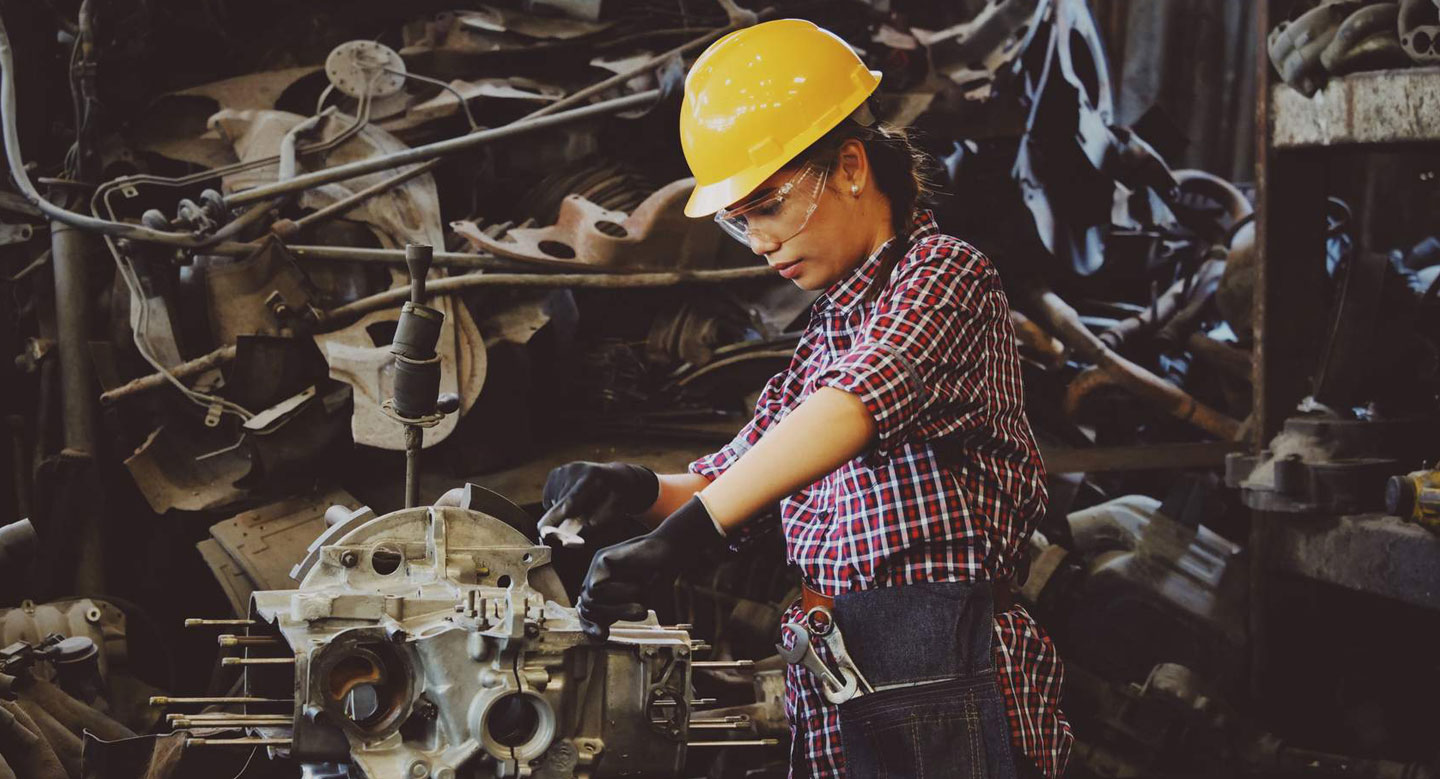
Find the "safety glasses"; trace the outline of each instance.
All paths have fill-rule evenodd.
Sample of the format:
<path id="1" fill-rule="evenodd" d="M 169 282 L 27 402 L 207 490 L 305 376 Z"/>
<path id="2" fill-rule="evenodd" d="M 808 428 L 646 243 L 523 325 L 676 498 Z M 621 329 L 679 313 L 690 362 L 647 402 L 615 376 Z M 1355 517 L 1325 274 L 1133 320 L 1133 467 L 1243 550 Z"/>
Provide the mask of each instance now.
<path id="1" fill-rule="evenodd" d="M 783 243 L 803 230 L 818 206 L 828 175 L 829 167 L 811 161 L 779 188 L 767 188 L 749 200 L 732 208 L 722 209 L 716 213 L 714 219 L 726 233 L 749 247 L 755 238 L 765 242 Z"/>

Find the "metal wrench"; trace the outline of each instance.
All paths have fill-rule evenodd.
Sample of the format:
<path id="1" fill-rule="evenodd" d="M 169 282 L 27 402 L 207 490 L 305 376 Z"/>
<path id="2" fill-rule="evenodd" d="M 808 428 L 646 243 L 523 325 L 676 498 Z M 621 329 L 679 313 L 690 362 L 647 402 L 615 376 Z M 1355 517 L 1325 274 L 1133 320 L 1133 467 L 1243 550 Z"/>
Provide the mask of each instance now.
<path id="1" fill-rule="evenodd" d="M 852 659 L 844 642 L 843 637 L 828 609 L 822 606 L 811 609 L 806 616 L 806 622 L 824 642 L 837 668 L 838 674 L 847 682 L 833 697 L 827 692 L 827 699 L 838 704 L 856 696 L 874 692 L 873 687 L 864 676 Z"/>
<path id="2" fill-rule="evenodd" d="M 787 623 L 782 627 L 782 635 L 788 631 L 796 641 L 790 649 L 785 649 L 783 643 L 777 645 L 777 649 L 787 662 L 793 664 L 802 664 L 819 678 L 825 698 L 833 704 L 843 703 L 858 695 L 863 695 L 874 690 L 859 671 L 850 657 L 828 611 L 818 607 L 806 615 L 806 625 Z M 839 668 L 833 668 L 822 660 L 814 649 L 811 636 L 817 636 L 824 640 Z"/>
<path id="3" fill-rule="evenodd" d="M 809 630 L 802 624 L 791 622 L 782 625 L 782 641 L 776 644 L 776 648 L 781 657 L 790 665 L 802 665 L 819 678 L 825 691 L 842 688 L 843 684 L 820 658 L 814 650 Z M 791 648 L 785 648 L 783 639 L 788 633 L 793 640 Z"/>

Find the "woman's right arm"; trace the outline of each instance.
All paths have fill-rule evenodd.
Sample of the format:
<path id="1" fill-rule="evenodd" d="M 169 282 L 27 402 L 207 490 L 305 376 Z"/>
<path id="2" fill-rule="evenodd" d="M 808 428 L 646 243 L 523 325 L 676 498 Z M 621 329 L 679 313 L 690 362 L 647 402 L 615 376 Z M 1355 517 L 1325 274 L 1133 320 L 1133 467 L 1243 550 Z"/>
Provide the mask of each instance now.
<path id="1" fill-rule="evenodd" d="M 676 474 L 657 474 L 659 489 L 657 500 L 647 511 L 636 518 L 652 529 L 702 489 L 710 484 L 710 479 L 698 474 L 687 472 Z"/>

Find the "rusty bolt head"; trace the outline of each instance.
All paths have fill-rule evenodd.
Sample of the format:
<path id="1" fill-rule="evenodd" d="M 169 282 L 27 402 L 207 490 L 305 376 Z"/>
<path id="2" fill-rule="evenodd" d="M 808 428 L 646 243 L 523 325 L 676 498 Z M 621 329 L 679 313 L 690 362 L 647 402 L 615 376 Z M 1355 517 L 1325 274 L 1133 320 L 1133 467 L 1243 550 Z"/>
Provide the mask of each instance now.
<path id="1" fill-rule="evenodd" d="M 342 554 L 340 560 L 342 565 L 347 568 L 353 568 L 358 564 L 359 560 L 358 554 L 353 551 L 347 551 Z"/>

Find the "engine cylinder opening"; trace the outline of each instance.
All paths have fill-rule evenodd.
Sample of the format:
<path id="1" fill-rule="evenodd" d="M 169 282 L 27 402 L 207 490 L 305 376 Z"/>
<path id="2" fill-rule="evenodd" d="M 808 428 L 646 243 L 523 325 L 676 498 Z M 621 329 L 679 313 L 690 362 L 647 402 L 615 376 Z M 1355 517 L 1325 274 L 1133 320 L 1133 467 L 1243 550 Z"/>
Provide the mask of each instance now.
<path id="1" fill-rule="evenodd" d="M 556 735 L 556 717 L 554 711 L 544 699 L 530 692 L 510 691 L 494 699 L 483 707 L 478 725 L 480 739 L 487 752 L 499 759 L 531 760 L 540 756 L 549 748 Z"/>
<path id="2" fill-rule="evenodd" d="M 368 732 L 386 727 L 403 714 L 410 694 L 409 678 L 399 657 L 386 645 L 369 644 L 350 648 L 334 661 L 322 663 L 323 695 L 328 699 L 326 708 L 340 719 Z"/>
<path id="3" fill-rule="evenodd" d="M 542 714 L 534 699 L 519 693 L 512 693 L 499 700 L 494 706 L 486 720 L 486 726 L 491 736 L 497 743 L 513 749 L 524 745 L 535 737 L 539 730 Z"/>

